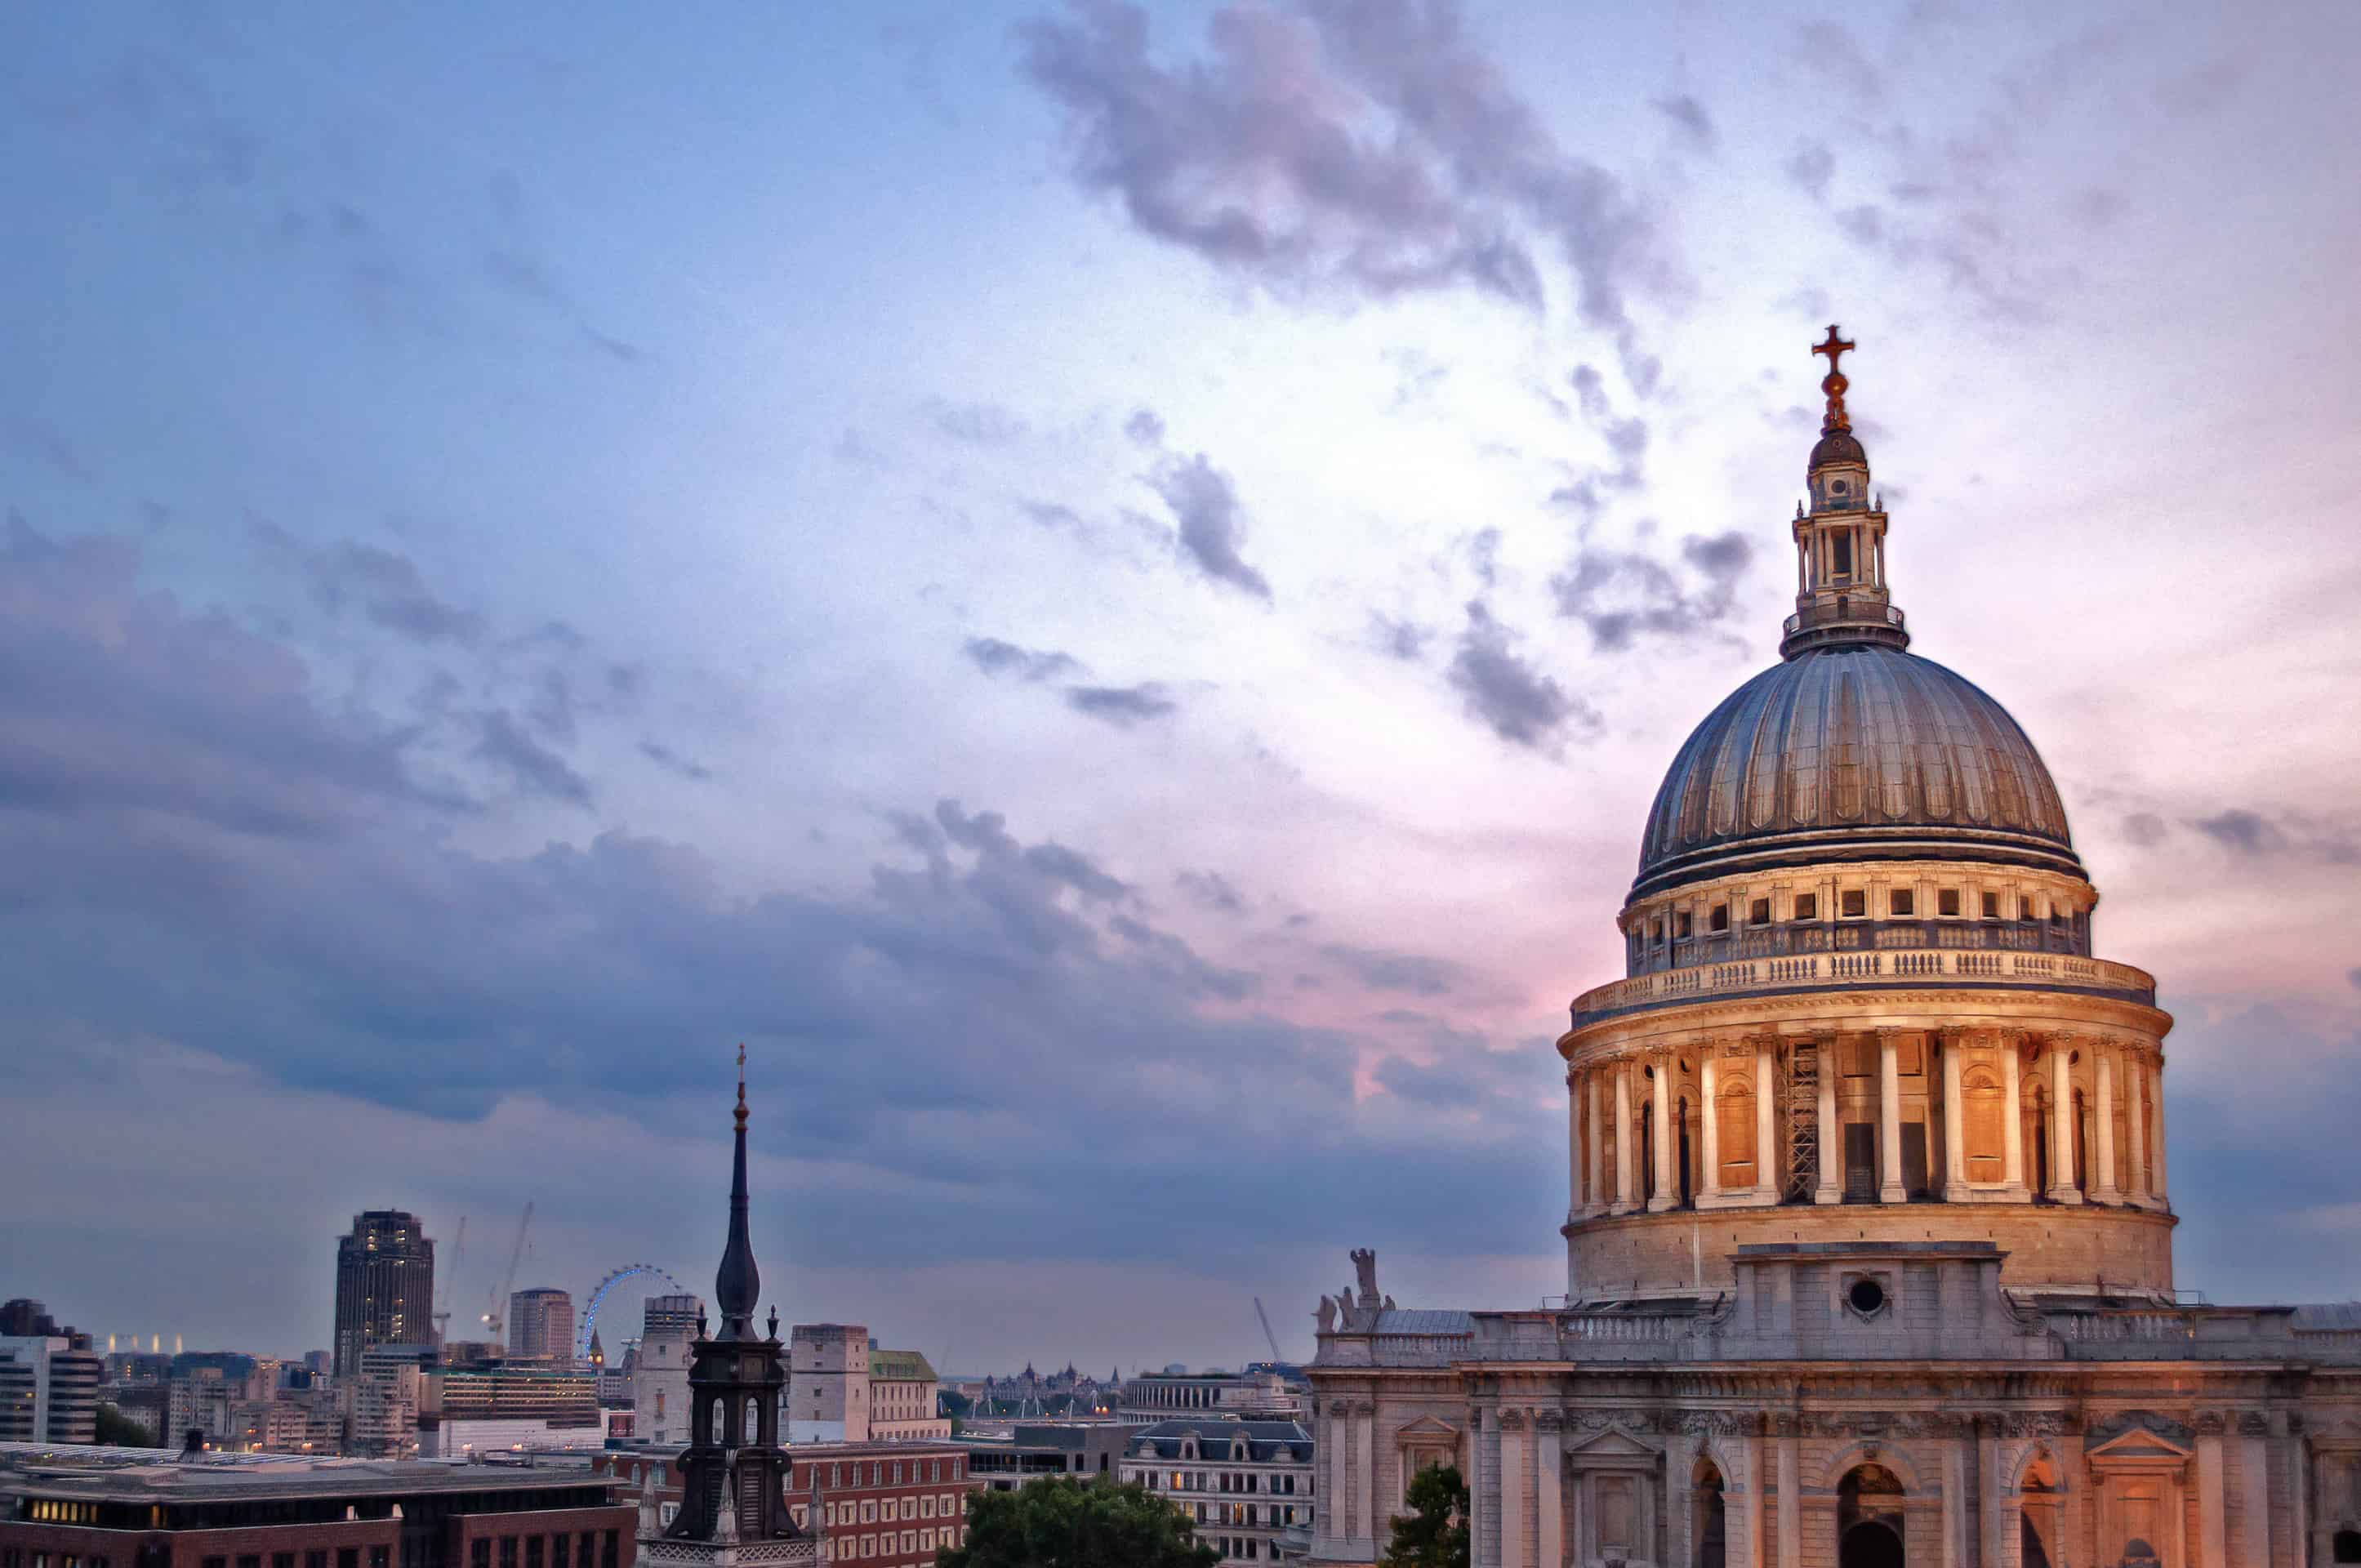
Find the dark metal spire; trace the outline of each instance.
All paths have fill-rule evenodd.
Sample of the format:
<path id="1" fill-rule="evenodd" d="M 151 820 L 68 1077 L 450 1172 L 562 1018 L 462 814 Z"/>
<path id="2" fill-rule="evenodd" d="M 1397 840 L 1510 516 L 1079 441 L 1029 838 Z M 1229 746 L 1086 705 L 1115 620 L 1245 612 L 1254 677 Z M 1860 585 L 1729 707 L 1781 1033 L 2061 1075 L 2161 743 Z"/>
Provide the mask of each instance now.
<path id="1" fill-rule="evenodd" d="M 716 1278 L 716 1299 L 722 1317 L 720 1339 L 756 1339 L 752 1318 L 760 1289 L 760 1275 L 752 1251 L 749 1229 L 746 1138 L 748 1114 L 743 1071 L 745 1052 L 742 1043 L 738 1051 L 739 1080 L 735 1120 L 733 1170 L 728 1237 Z"/>

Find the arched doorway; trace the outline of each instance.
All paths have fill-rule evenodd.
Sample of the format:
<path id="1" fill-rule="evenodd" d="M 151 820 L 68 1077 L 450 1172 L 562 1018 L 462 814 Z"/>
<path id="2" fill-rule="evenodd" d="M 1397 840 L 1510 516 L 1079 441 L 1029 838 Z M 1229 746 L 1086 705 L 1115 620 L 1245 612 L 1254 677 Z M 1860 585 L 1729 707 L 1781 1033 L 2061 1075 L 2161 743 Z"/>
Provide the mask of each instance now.
<path id="1" fill-rule="evenodd" d="M 1864 1520 L 1846 1530 L 1840 1539 L 1838 1568 L 1904 1568 L 1905 1557 L 1902 1539 L 1893 1527 L 1883 1520 Z"/>
<path id="2" fill-rule="evenodd" d="M 1710 1459 L 1700 1458 L 1694 1468 L 1692 1482 L 1692 1517 L 1696 1521 L 1696 1546 L 1693 1568 L 1726 1568 L 1726 1520 L 1723 1476 Z"/>
<path id="3" fill-rule="evenodd" d="M 1838 1486 L 1838 1568 L 1904 1568 L 1903 1512 L 1904 1489 L 1898 1477 L 1883 1465 L 1865 1462 L 1848 1472 Z"/>

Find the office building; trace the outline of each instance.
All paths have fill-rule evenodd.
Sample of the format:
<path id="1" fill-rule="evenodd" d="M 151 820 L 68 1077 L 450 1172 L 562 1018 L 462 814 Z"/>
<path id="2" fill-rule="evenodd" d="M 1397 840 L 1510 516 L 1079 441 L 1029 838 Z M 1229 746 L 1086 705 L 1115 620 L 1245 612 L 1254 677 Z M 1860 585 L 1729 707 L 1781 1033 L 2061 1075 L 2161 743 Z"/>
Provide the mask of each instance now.
<path id="1" fill-rule="evenodd" d="M 509 1299 L 507 1324 L 507 1359 L 570 1365 L 575 1356 L 575 1307 L 570 1294 L 559 1288 L 538 1288 L 512 1292 Z"/>
<path id="2" fill-rule="evenodd" d="M 348 1376 L 357 1369 L 362 1353 L 376 1344 L 432 1342 L 435 1251 L 415 1215 L 397 1211 L 373 1211 L 356 1215 L 351 1233 L 337 1241 L 333 1370 L 336 1376 Z"/>
<path id="3" fill-rule="evenodd" d="M 1315 1513 L 1312 1434 L 1299 1422 L 1200 1417 L 1179 1419 L 1129 1431 L 1121 1477 L 1163 1496 L 1194 1520 L 1198 1542 L 1219 1549 L 1225 1565 L 1300 1560 L 1309 1553 Z"/>

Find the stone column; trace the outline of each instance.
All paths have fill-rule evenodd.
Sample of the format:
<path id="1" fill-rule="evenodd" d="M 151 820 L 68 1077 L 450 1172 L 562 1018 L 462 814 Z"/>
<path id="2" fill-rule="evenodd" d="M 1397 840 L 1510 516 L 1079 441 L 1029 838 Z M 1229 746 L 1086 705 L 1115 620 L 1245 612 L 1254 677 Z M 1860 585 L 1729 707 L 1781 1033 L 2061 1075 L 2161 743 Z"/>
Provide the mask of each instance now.
<path id="1" fill-rule="evenodd" d="M 1776 1145 L 1773 1115 L 1773 1043 L 1771 1036 L 1759 1036 L 1754 1038 L 1755 1054 L 1754 1058 L 1758 1194 L 1770 1201 L 1777 1201 L 1781 1187 L 1780 1152 Z"/>
<path id="2" fill-rule="evenodd" d="M 1962 1201 L 1968 1195 L 1964 1149 L 1960 1036 L 1958 1030 L 1943 1031 L 1939 1039 L 1943 1060 L 1943 1121 L 1945 1149 L 1945 1199 L 1949 1201 Z"/>
<path id="3" fill-rule="evenodd" d="M 2149 1198 L 2147 1156 L 2147 1132 L 2145 1113 L 2147 1073 L 2138 1046 L 2135 1043 L 2123 1055 L 2124 1091 L 2127 1102 L 2126 1201 L 2144 1205 Z"/>
<path id="4" fill-rule="evenodd" d="M 1534 1419 L 1537 1458 L 1535 1472 L 1538 1510 L 1536 1563 L 1539 1568 L 1563 1568 L 1565 1562 L 1561 1415 L 1554 1411 L 1539 1412 Z"/>
<path id="5" fill-rule="evenodd" d="M 1524 1537 L 1523 1489 L 1530 1468 L 1527 1429 L 1524 1417 L 1518 1411 L 1502 1411 L 1500 1416 L 1499 1558 L 1500 1568 L 1532 1568 L 1530 1550 Z"/>
<path id="6" fill-rule="evenodd" d="M 2094 1150 L 2096 1169 L 2092 1176 L 2091 1197 L 2097 1201 L 2111 1203 L 2119 1202 L 2122 1195 L 2115 1179 L 2114 1127 L 2115 1105 L 2114 1043 L 2107 1039 L 2093 1042 L 2095 1069 L 2096 1105 L 2094 1116 Z"/>
<path id="7" fill-rule="evenodd" d="M 1799 1568 L 1802 1559 L 1800 1439 L 1794 1432 L 1792 1420 L 1787 1421 L 1786 1430 L 1773 1440 L 1776 1445 L 1776 1481 L 1778 1491 L 1775 1538 L 1779 1568 Z"/>
<path id="8" fill-rule="evenodd" d="M 1963 1568 L 1968 1527 L 1973 1516 L 1966 1481 L 1966 1451 L 1969 1439 L 1960 1435 L 1948 1435 L 1943 1441 L 1943 1461 L 1940 1568 Z"/>
<path id="9" fill-rule="evenodd" d="M 1595 1215 L 1605 1212 L 1608 1204 L 1604 1195 L 1604 1135 L 1606 1083 L 1599 1068 L 1596 1064 L 1585 1070 L 1585 1096 L 1587 1107 L 1588 1127 L 1587 1212 Z"/>
<path id="10" fill-rule="evenodd" d="M 1652 1133 L 1654 1194 L 1647 1205 L 1650 1212 L 1656 1213 L 1677 1206 L 1678 1199 L 1675 1173 L 1675 1150 L 1671 1120 L 1671 1092 L 1672 1059 L 1668 1053 L 1658 1055 L 1651 1063 L 1653 1075 Z"/>
<path id="11" fill-rule="evenodd" d="M 1701 1135 L 1703 1177 L 1701 1184 L 1701 1199 L 1719 1200 L 1720 1193 L 1718 1113 L 1718 1042 L 1708 1040 L 1700 1049 Z"/>
<path id="12" fill-rule="evenodd" d="M 2150 1157 L 2150 1190 L 2159 1207 L 2169 1208 L 2167 1169 L 2166 1102 L 2163 1077 L 2164 1063 L 2160 1049 L 2149 1063 L 2152 1106 L 2153 1144 Z"/>
<path id="13" fill-rule="evenodd" d="M 1375 1404 L 1363 1400 L 1356 1403 L 1354 1415 L 1355 1452 L 1355 1490 L 1359 1507 L 1358 1519 L 1361 1537 L 1375 1541 L 1385 1532 L 1385 1510 L 1380 1507 L 1377 1493 L 1374 1434 Z"/>
<path id="14" fill-rule="evenodd" d="M 1579 1071 L 1569 1069 L 1565 1080 L 1568 1096 L 1568 1167 L 1569 1196 L 1568 1224 L 1580 1218 L 1585 1210 L 1584 1168 L 1582 1155 L 1582 1080 Z"/>
<path id="15" fill-rule="evenodd" d="M 1899 1125 L 1898 1046 L 1895 1030 L 1880 1029 L 1877 1034 L 1879 1051 L 1879 1160 L 1881 1176 L 1880 1202 L 1895 1203 L 1906 1201 L 1907 1194 L 1902 1180 Z"/>
<path id="16" fill-rule="evenodd" d="M 2053 1037 L 2047 1048 L 2051 1093 L 2050 1135 L 2050 1186 L 2047 1196 L 2060 1203 L 2080 1204 L 2083 1197 L 2074 1183 L 2072 1093 L 2070 1050 L 2066 1043 L 2070 1036 Z"/>
<path id="17" fill-rule="evenodd" d="M 2268 1481 L 2268 1443 L 2267 1417 L 2252 1413 L 2241 1417 L 2238 1458 L 2240 1488 L 2242 1497 L 2240 1563 L 2268 1568 L 2271 1562 L 2270 1541 L 2271 1514 Z"/>
<path id="18" fill-rule="evenodd" d="M 1817 1204 L 1835 1204 L 1842 1202 L 1844 1155 L 1837 1117 L 1836 1085 L 1839 1067 L 1836 1036 L 1832 1034 L 1817 1037 L 1814 1044 L 1817 1058 L 1817 1105 L 1819 1168 L 1814 1201 Z"/>
<path id="19" fill-rule="evenodd" d="M 1617 1184 L 1613 1212 L 1619 1214 L 1630 1213 L 1639 1206 L 1635 1201 L 1635 1162 L 1632 1150 L 1631 1063 L 1627 1058 L 1615 1061 L 1615 1134 Z"/>
<path id="20" fill-rule="evenodd" d="M 2002 1036 L 2004 1113 L 2003 1124 L 2004 1179 L 2012 1197 L 2022 1200 L 2028 1196 L 2026 1181 L 2022 1127 L 2023 1118 L 2021 1061 L 2017 1040 L 2012 1036 Z"/>
<path id="21" fill-rule="evenodd" d="M 2196 1440 L 2196 1464 L 2199 1512 L 2198 1564 L 2202 1568 L 2229 1564 L 2224 1481 L 2224 1447 L 2220 1415 L 2208 1417 L 2214 1431 L 2201 1431 Z"/>

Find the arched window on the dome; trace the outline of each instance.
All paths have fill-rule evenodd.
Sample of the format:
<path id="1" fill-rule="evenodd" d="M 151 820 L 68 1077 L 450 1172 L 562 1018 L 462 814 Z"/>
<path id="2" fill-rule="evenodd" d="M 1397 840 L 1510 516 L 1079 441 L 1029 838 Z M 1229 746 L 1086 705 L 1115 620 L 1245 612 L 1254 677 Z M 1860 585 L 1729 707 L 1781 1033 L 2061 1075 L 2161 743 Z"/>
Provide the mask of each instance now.
<path id="1" fill-rule="evenodd" d="M 1756 1115 L 1751 1074 L 1734 1070 L 1726 1075 L 1718 1091 L 1717 1141 L 1719 1162 L 1719 1185 L 1725 1190 L 1751 1188 L 1757 1182 Z"/>

